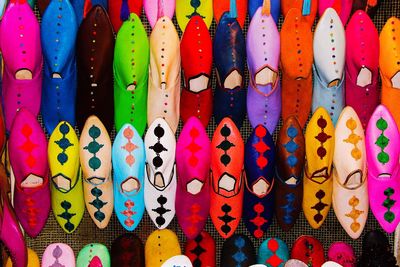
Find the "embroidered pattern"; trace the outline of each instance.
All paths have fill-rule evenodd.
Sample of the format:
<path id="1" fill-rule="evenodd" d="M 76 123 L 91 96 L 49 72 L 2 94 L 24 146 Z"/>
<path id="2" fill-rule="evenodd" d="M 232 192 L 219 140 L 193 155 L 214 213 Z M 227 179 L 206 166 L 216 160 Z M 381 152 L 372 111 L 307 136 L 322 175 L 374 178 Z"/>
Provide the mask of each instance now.
<path id="1" fill-rule="evenodd" d="M 377 139 L 375 143 L 381 150 L 381 151 L 377 156 L 378 161 L 384 165 L 384 164 L 388 163 L 390 159 L 389 154 L 384 151 L 384 150 L 388 145 L 390 140 L 384 134 L 385 130 L 388 128 L 388 124 L 383 118 L 379 118 L 381 119 L 377 120 L 376 125 L 377 128 L 382 131 L 380 136 Z"/>
<path id="2" fill-rule="evenodd" d="M 356 121 L 352 118 L 351 118 L 346 121 L 346 126 L 350 131 L 351 129 L 351 134 L 345 139 L 343 141 L 350 144 L 354 145 L 354 147 L 351 152 L 351 156 L 356 160 L 357 160 L 361 159 L 362 155 L 362 153 L 360 149 L 359 149 L 357 145 L 362 139 L 359 135 L 355 134 L 354 131 L 356 129 L 357 125 Z"/>
<path id="3" fill-rule="evenodd" d="M 156 143 L 148 148 L 151 149 L 156 153 L 156 157 L 153 158 L 152 162 L 155 168 L 157 169 L 162 166 L 163 162 L 162 158 L 160 157 L 160 153 L 164 152 L 165 151 L 169 151 L 161 144 L 160 140 L 164 135 L 165 134 L 165 130 L 159 125 L 155 126 L 154 133 L 157 138 L 158 138 L 157 143 Z"/>
<path id="4" fill-rule="evenodd" d="M 135 163 L 135 159 L 133 155 L 133 151 L 139 147 L 137 146 L 131 141 L 134 135 L 134 134 L 133 130 L 129 127 L 125 129 L 123 133 L 124 137 L 127 139 L 127 143 L 124 146 L 120 147 L 128 152 L 128 154 L 125 159 L 125 161 L 131 168 L 134 163 Z"/>
<path id="5" fill-rule="evenodd" d="M 239 238 L 238 236 L 234 242 L 234 243 L 238 250 L 235 254 L 232 255 L 232 257 L 235 261 L 236 263 L 236 267 L 241 267 L 243 262 L 244 262 L 248 259 L 247 256 L 243 253 L 242 249 L 243 249 L 245 245 L 245 241 L 240 235 Z"/>
<path id="6" fill-rule="evenodd" d="M 200 258 L 201 254 L 205 253 L 206 251 L 200 244 L 203 239 L 202 235 L 200 234 L 194 239 L 196 243 L 196 247 L 189 251 L 193 254 L 197 256 L 196 257 L 193 261 L 193 267 L 200 267 L 202 266 L 202 262 Z"/>
<path id="7" fill-rule="evenodd" d="M 25 202 L 25 207 L 28 207 L 23 210 L 23 211 L 26 215 L 27 213 L 28 221 L 28 225 L 31 227 L 35 227 L 37 224 L 37 220 L 36 216 L 38 212 L 38 209 L 34 207 L 35 205 L 35 200 L 30 197 L 28 197 Z"/>
<path id="8" fill-rule="evenodd" d="M 223 166 L 227 166 L 231 161 L 231 157 L 227 153 L 229 149 L 235 146 L 235 145 L 228 140 L 228 136 L 230 136 L 231 132 L 230 128 L 225 125 L 221 128 L 220 132 L 224 139 L 217 147 L 219 149 L 223 150 L 224 152 L 224 153 L 220 158 L 221 163 L 225 165 Z"/>
<path id="9" fill-rule="evenodd" d="M 269 249 L 269 250 L 274 254 L 264 262 L 268 264 L 268 266 L 277 267 L 284 262 L 276 253 L 279 248 L 279 243 L 274 239 L 270 239 L 268 242 L 267 246 Z"/>
<path id="10" fill-rule="evenodd" d="M 32 153 L 35 148 L 39 146 L 33 142 L 30 138 L 30 135 L 31 137 L 33 131 L 31 127 L 27 124 L 25 124 L 22 128 L 21 132 L 22 134 L 26 139 L 25 142 L 18 148 L 20 149 L 26 153 L 27 153 L 27 157 L 24 160 L 27 165 L 31 168 L 33 168 L 35 166 L 36 162 L 36 160 Z"/>
<path id="11" fill-rule="evenodd" d="M 383 206 L 388 209 L 387 210 L 384 215 L 384 218 L 387 222 L 392 223 L 395 218 L 395 214 L 390 210 L 394 205 L 397 202 L 393 199 L 391 199 L 391 197 L 394 193 L 395 191 L 393 188 L 389 187 L 384 192 L 384 194 L 386 197 L 385 201 L 383 202 Z"/>
<path id="12" fill-rule="evenodd" d="M 201 5 L 201 1 L 199 0 L 190 0 L 190 4 L 193 8 L 194 10 L 192 14 L 185 16 L 189 19 L 193 18 L 192 17 L 197 15 L 203 18 L 204 20 L 205 16 L 202 16 L 199 12 L 198 14 L 197 10 L 200 6 Z"/>
<path id="13" fill-rule="evenodd" d="M 318 203 L 311 207 L 311 209 L 315 209 L 317 212 L 318 213 L 314 216 L 314 220 L 318 223 L 319 223 L 323 220 L 323 216 L 321 213 L 322 210 L 324 210 L 324 208 L 328 206 L 328 205 L 322 202 L 322 200 L 325 196 L 326 195 L 324 191 L 323 190 L 319 190 L 315 195 L 318 200 Z"/>
<path id="14" fill-rule="evenodd" d="M 203 220 L 203 217 L 199 215 L 200 210 L 201 212 L 201 207 L 198 203 L 194 204 L 190 207 L 190 216 L 188 216 L 187 221 L 189 221 L 191 225 L 191 226 L 188 227 L 188 231 L 191 235 L 192 234 L 197 231 L 198 227 L 195 225 L 202 220 Z"/>
<path id="15" fill-rule="evenodd" d="M 61 202 L 61 207 L 65 210 L 63 213 L 56 215 L 66 220 L 67 221 L 64 225 L 65 229 L 71 232 L 75 229 L 75 225 L 69 221 L 77 214 L 73 213 L 71 213 L 67 210 L 71 209 L 72 205 L 70 202 L 64 200 L 64 201 Z"/>
<path id="16" fill-rule="evenodd" d="M 256 227 L 256 229 L 253 234 L 257 238 L 261 238 L 264 234 L 264 232 L 261 227 L 266 223 L 269 221 L 265 219 L 265 218 L 261 216 L 265 209 L 263 205 L 261 203 L 257 203 L 257 204 L 253 206 L 253 210 L 256 212 L 256 216 L 251 220 L 249 221 L 252 222 Z"/>
<path id="17" fill-rule="evenodd" d="M 291 168 L 294 168 L 298 162 L 298 160 L 296 156 L 294 154 L 299 147 L 299 145 L 295 143 L 294 138 L 296 138 L 298 135 L 298 131 L 295 127 L 291 126 L 287 129 L 287 136 L 290 137 L 290 141 L 283 145 L 283 146 L 286 150 L 286 151 L 290 153 L 286 160 L 288 164 Z"/>
<path id="18" fill-rule="evenodd" d="M 88 266 L 89 267 L 100 267 L 98 266 L 102 267 L 103 265 L 99 257 L 98 256 L 94 256 L 91 260 Z"/>
<path id="19" fill-rule="evenodd" d="M 329 139 L 333 137 L 329 135 L 324 132 L 324 130 L 327 126 L 327 122 L 325 118 L 321 115 L 319 119 L 317 121 L 317 125 L 320 127 L 321 131 L 315 138 L 316 139 L 320 142 L 320 146 L 317 150 L 317 154 L 320 158 L 321 160 L 326 156 L 327 152 L 324 146 L 324 143 Z"/>
<path id="20" fill-rule="evenodd" d="M 62 253 L 63 253 L 61 248 L 57 245 L 54 249 L 52 253 L 52 255 L 55 259 L 55 262 L 51 265 L 48 267 L 66 267 L 60 263 L 59 260 L 59 259 L 62 255 Z"/>
<path id="21" fill-rule="evenodd" d="M 258 152 L 258 156 L 256 162 L 257 166 L 262 170 L 266 167 L 268 163 L 268 159 L 264 156 L 264 153 L 270 150 L 270 148 L 263 140 L 263 138 L 267 135 L 267 131 L 263 126 L 259 125 L 260 126 L 257 126 L 255 130 L 255 134 L 259 139 L 257 143 L 253 145 L 254 149 Z"/>
<path id="22" fill-rule="evenodd" d="M 167 202 L 167 198 L 162 195 L 161 195 L 157 198 L 157 202 L 161 205 L 155 209 L 152 209 L 152 212 L 153 211 L 159 214 L 160 215 L 156 218 L 156 222 L 158 226 L 159 227 L 163 226 L 165 223 L 166 222 L 164 217 L 162 216 L 165 214 L 171 211 L 170 209 L 166 209 L 164 206 Z"/>
<path id="23" fill-rule="evenodd" d="M 313 260 L 312 255 L 314 254 L 313 245 L 312 243 L 311 243 L 307 240 L 305 241 L 306 253 L 305 253 L 307 258 L 308 258 L 307 266 L 313 266 Z"/>
<path id="24" fill-rule="evenodd" d="M 348 203 L 352 208 L 351 212 L 347 214 L 345 214 L 345 216 L 351 218 L 353 221 L 350 227 L 353 232 L 357 232 L 360 228 L 361 227 L 360 223 L 357 222 L 357 218 L 358 219 L 360 215 L 364 213 L 364 211 L 356 209 L 356 206 L 358 206 L 360 201 L 359 200 L 356 196 L 353 196 L 349 201 Z"/>
<path id="25" fill-rule="evenodd" d="M 192 139 L 191 143 L 185 148 L 188 149 L 190 151 L 191 155 L 189 158 L 189 162 L 188 162 L 191 167 L 195 167 L 199 161 L 199 159 L 200 158 L 196 157 L 196 153 L 201 150 L 201 145 L 200 147 L 197 143 L 196 145 L 195 139 L 199 136 L 199 132 L 198 129 L 194 128 L 193 127 L 190 131 L 190 135 Z"/>
<path id="26" fill-rule="evenodd" d="M 295 194 L 291 193 L 287 194 L 286 194 L 285 198 L 287 202 L 287 204 L 281 207 L 284 211 L 285 213 L 283 217 L 283 220 L 285 224 L 292 224 L 294 219 L 293 218 L 291 214 L 292 212 L 296 210 L 294 207 L 295 198 L 296 198 Z"/>
<path id="27" fill-rule="evenodd" d="M 222 216 L 218 216 L 218 220 L 219 218 L 224 224 L 221 228 L 222 232 L 226 234 L 226 235 L 232 230 L 230 226 L 229 227 L 229 223 L 237 219 L 229 215 L 229 211 L 230 213 L 232 211 L 232 207 L 225 203 L 221 208 L 221 209 L 224 213 L 224 215 Z"/>
<path id="28" fill-rule="evenodd" d="M 101 130 L 97 127 L 93 124 L 89 130 L 89 135 L 93 140 L 88 145 L 84 147 L 84 149 L 89 151 L 89 153 L 93 154 L 92 158 L 90 158 L 89 163 L 89 167 L 94 171 L 96 171 L 101 165 L 101 161 L 96 155 L 104 145 L 103 144 L 99 144 L 96 140 L 100 135 L 101 134 Z"/>
<path id="29" fill-rule="evenodd" d="M 73 145 L 66 137 L 66 135 L 70 132 L 70 128 L 68 126 L 66 122 L 62 122 L 64 123 L 60 125 L 59 129 L 62 134 L 62 138 L 60 140 L 56 140 L 55 142 L 62 151 L 57 155 L 57 159 L 60 164 L 63 165 L 68 161 L 68 155 L 65 153 L 68 148 Z"/>
<path id="30" fill-rule="evenodd" d="M 103 194 L 101 190 L 96 187 L 95 187 L 91 190 L 91 194 L 96 198 L 91 202 L 88 203 L 90 204 L 96 208 L 97 210 L 94 214 L 95 218 L 99 221 L 101 222 L 105 219 L 105 215 L 101 210 L 107 203 L 108 202 L 103 202 L 100 198 L 102 195 Z"/>
<path id="31" fill-rule="evenodd" d="M 126 200 L 124 204 L 127 209 L 121 212 L 121 214 L 122 214 L 128 218 L 124 221 L 125 226 L 131 227 L 134 223 L 134 219 L 133 221 L 132 216 L 136 214 L 136 212 L 132 210 L 134 206 L 135 205 L 133 201 L 129 200 Z"/>

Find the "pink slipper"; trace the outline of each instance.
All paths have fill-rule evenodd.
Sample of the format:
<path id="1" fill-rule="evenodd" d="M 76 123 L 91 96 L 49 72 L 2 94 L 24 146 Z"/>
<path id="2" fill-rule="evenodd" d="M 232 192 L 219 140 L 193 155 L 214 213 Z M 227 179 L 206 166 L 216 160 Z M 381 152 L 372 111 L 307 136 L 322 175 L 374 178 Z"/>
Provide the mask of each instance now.
<path id="1" fill-rule="evenodd" d="M 164 16 L 168 16 L 171 20 L 174 15 L 175 9 L 175 0 L 144 0 L 143 3 L 145 13 L 148 20 L 152 28 L 154 27 L 158 19 Z"/>
<path id="2" fill-rule="evenodd" d="M 334 8 L 340 17 L 341 20 L 344 26 L 347 22 L 351 12 L 353 4 L 353 0 L 321 0 L 319 1 L 318 12 L 320 18 L 327 8 Z"/>
<path id="3" fill-rule="evenodd" d="M 328 250 L 328 260 L 331 261 L 335 262 L 343 266 L 344 267 L 355 267 L 356 265 L 356 258 L 354 250 L 350 245 L 344 242 L 334 242 L 332 244 Z"/>
<path id="4" fill-rule="evenodd" d="M 52 266 L 55 267 L 75 267 L 75 256 L 73 251 L 69 245 L 61 243 L 53 243 L 55 244 L 50 244 L 46 249 L 44 253 L 43 253 L 41 266 L 44 267 Z"/>
<path id="5" fill-rule="evenodd" d="M 7 130 L 10 130 L 16 113 L 20 108 L 24 107 L 32 113 L 36 117 L 39 112 L 41 100 L 42 80 L 42 72 L 43 60 L 41 51 L 40 32 L 39 24 L 34 14 L 27 1 L 23 1 L 11 0 L 4 14 L 0 27 L 0 44 L 4 62 L 2 98 L 4 107 L 4 111 Z"/>
<path id="6" fill-rule="evenodd" d="M 210 160 L 210 141 L 204 128 L 200 120 L 195 117 L 191 117 L 185 124 L 177 142 L 176 159 L 178 182 L 176 194 L 176 214 L 180 225 L 186 236 L 190 239 L 194 239 L 200 234 L 204 227 L 209 214 L 210 190 L 209 180 Z"/>
<path id="7" fill-rule="evenodd" d="M 400 144 L 400 135 L 394 119 L 387 108 L 380 104 L 370 118 L 366 132 L 366 148 L 368 167 L 368 191 L 371 209 L 375 217 L 385 231 L 391 233 L 395 230 L 400 220 L 400 181 L 399 166 Z"/>

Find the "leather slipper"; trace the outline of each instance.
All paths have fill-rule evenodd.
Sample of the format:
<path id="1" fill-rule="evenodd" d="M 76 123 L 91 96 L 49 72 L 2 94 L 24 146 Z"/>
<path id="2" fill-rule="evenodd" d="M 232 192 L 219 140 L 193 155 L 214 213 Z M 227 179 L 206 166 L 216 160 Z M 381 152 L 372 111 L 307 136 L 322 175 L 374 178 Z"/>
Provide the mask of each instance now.
<path id="1" fill-rule="evenodd" d="M 128 123 L 132 124 L 142 137 L 147 123 L 147 102 L 149 62 L 149 53 L 150 49 L 146 31 L 140 19 L 136 14 L 132 13 L 127 21 L 123 23 L 116 38 L 113 67 L 114 75 L 114 115 L 116 131 L 118 132 L 124 124 Z"/>
<path id="2" fill-rule="evenodd" d="M 217 80 L 214 97 L 213 111 L 216 123 L 219 124 L 225 117 L 229 117 L 235 122 L 236 126 L 240 129 L 246 114 L 246 91 L 244 87 L 245 83 L 245 58 L 246 54 L 245 41 L 245 36 L 235 16 L 228 12 L 223 14 L 215 32 L 213 47 L 213 51 L 218 51 L 218 53 L 214 53 L 214 62 L 216 70 Z M 214 3 L 219 2 L 225 1 L 214 1 Z"/>
<path id="3" fill-rule="evenodd" d="M 87 209 L 92 219 L 98 228 L 103 229 L 107 226 L 113 212 L 113 183 L 111 175 L 112 164 L 111 161 L 111 155 L 112 151 L 110 138 L 105 127 L 98 117 L 94 116 L 90 116 L 87 120 L 82 130 L 79 143 L 80 143 L 80 160 L 83 176 L 83 184 L 85 203 Z"/>
<path id="4" fill-rule="evenodd" d="M 111 262 L 109 252 L 107 248 L 107 247 L 102 244 L 96 243 L 91 243 L 82 248 L 79 253 L 77 257 L 76 267 L 77 266 L 87 266 L 89 267 L 94 266 L 109 267 L 111 266 Z"/>
<path id="5" fill-rule="evenodd" d="M 96 115 L 104 124 L 109 132 L 112 132 L 114 118 L 113 83 L 113 70 L 114 38 L 112 26 L 106 11 L 102 6 L 96 5 L 90 11 L 82 22 L 78 30 L 77 45 L 77 59 L 78 79 L 76 116 L 79 129 L 82 130 L 84 124 L 87 118 L 92 115 Z"/>
<path id="6" fill-rule="evenodd" d="M 343 266 L 344 267 L 355 267 L 357 262 L 356 256 L 353 247 L 348 244 L 344 242 L 336 242 L 332 243 L 328 250 L 328 260 L 331 261 L 335 262 Z"/>
<path id="7" fill-rule="evenodd" d="M 247 228 L 252 235 L 257 238 L 262 238 L 271 224 L 274 212 L 274 195 L 275 181 L 274 177 L 275 173 L 275 145 L 272 136 L 263 125 L 258 125 L 253 131 L 246 142 L 245 149 L 245 160 L 244 164 L 246 173 L 246 180 L 245 178 L 246 190 L 244 191 L 243 208 L 243 219 Z"/>
<path id="8" fill-rule="evenodd" d="M 264 264 L 269 267 L 283 267 L 285 263 L 289 260 L 290 256 L 289 254 L 289 250 L 285 242 L 278 238 L 269 238 L 264 241 L 261 244 L 258 251 L 258 257 L 257 262 Z"/>
<path id="9" fill-rule="evenodd" d="M 138 236 L 134 234 L 130 233 L 126 233 L 121 235 L 114 240 L 111 246 L 111 266 L 137 267 L 145 267 L 144 246 L 142 242 Z"/>
<path id="10" fill-rule="evenodd" d="M 196 116 L 206 128 L 212 115 L 213 92 L 211 86 L 212 64 L 212 40 L 206 24 L 200 16 L 193 16 L 190 20 L 183 34 L 180 46 L 182 70 L 184 77 L 184 85 L 182 89 L 180 101 L 180 115 L 184 123 L 192 116 Z"/>
<path id="11" fill-rule="evenodd" d="M 29 248 L 27 248 L 27 263 L 23 266 L 28 267 L 41 267 L 39 258 L 36 252 Z M 17 267 L 17 265 L 14 265 L 11 260 L 11 258 L 8 258 L 5 264 L 5 267 Z"/>
<path id="12" fill-rule="evenodd" d="M 220 0 L 216 1 L 213 1 L 213 11 L 215 20 L 218 25 L 220 21 L 221 21 L 223 17 L 225 12 L 229 12 L 233 15 L 231 17 L 237 18 L 237 20 L 239 23 L 241 28 L 243 29 L 244 27 L 245 21 L 247 14 L 248 4 L 248 0 Z"/>
<path id="13" fill-rule="evenodd" d="M 377 0 L 353 0 L 352 14 L 359 10 L 363 10 L 364 11 L 372 18 L 374 18 L 380 5 L 380 3 L 383 1 Z"/>
<path id="14" fill-rule="evenodd" d="M 213 20 L 213 1 L 211 0 L 194 1 L 188 0 L 181 1 L 176 1 L 176 18 L 179 26 L 182 32 L 184 32 L 189 22 L 193 17 L 198 16 L 202 18 L 205 23 L 207 28 L 209 28 Z"/>
<path id="15" fill-rule="evenodd" d="M 315 30 L 313 43 L 314 57 L 313 73 L 314 81 L 312 107 L 314 113 L 318 107 L 324 107 L 328 112 L 331 117 L 333 124 L 335 125 L 345 103 L 344 85 L 345 75 L 344 71 L 345 59 L 345 34 L 344 29 L 339 17 L 334 9 L 328 8 L 320 19 Z"/>
<path id="16" fill-rule="evenodd" d="M 188 256 L 194 266 L 199 267 L 216 267 L 216 243 L 212 236 L 208 232 L 202 231 L 196 238 L 191 240 L 187 240 L 185 247 L 185 255 Z"/>
<path id="17" fill-rule="evenodd" d="M 292 259 L 288 260 L 285 264 L 284 267 L 308 267 L 308 265 L 301 261 L 296 259 Z"/>
<path id="18" fill-rule="evenodd" d="M 220 267 L 233 267 L 231 266 L 240 267 L 246 267 L 256 263 L 256 257 L 255 250 L 254 246 L 252 242 L 247 236 L 240 234 L 235 234 L 226 240 L 223 244 L 220 260 L 221 264 Z"/>
<path id="19" fill-rule="evenodd" d="M 350 107 L 345 107 L 339 117 L 335 132 L 335 146 L 333 162 L 335 167 L 333 171 L 333 185 L 332 202 L 334 211 L 339 222 L 351 238 L 356 239 L 360 236 L 366 223 L 369 209 L 368 200 L 368 191 L 366 179 L 367 171 L 367 164 L 366 159 L 364 130 L 356 112 Z"/>
<path id="20" fill-rule="evenodd" d="M 175 10 L 176 4 L 176 0 L 143 0 L 143 5 L 145 14 L 150 25 L 153 29 L 155 27 L 156 23 L 160 18 L 165 16 L 169 18 L 170 20 L 173 18 Z"/>
<path id="21" fill-rule="evenodd" d="M 279 121 L 281 110 L 281 88 L 279 76 L 279 71 L 278 67 L 280 58 L 280 38 L 278 30 L 269 10 L 268 5 L 264 5 L 257 10 L 249 26 L 246 43 L 247 55 L 247 60 L 250 78 L 247 95 L 247 111 L 250 122 L 253 128 L 260 124 L 264 125 L 272 135 Z"/>
<path id="22" fill-rule="evenodd" d="M 347 22 L 350 16 L 351 10 L 352 12 L 353 2 L 355 0 L 321 0 L 320 2 L 319 0 L 318 13 L 320 17 L 321 17 L 326 10 L 326 9 L 331 8 L 335 9 L 335 10 L 338 14 L 344 26 Z"/>
<path id="23" fill-rule="evenodd" d="M 168 124 L 164 119 L 158 118 L 149 126 L 145 136 L 146 167 L 145 176 L 145 204 L 147 212 L 155 225 L 159 229 L 163 229 L 168 226 L 175 215 L 175 198 L 177 187 L 177 183 L 175 166 L 176 144 L 175 136 Z"/>
<path id="24" fill-rule="evenodd" d="M 379 105 L 371 116 L 366 132 L 366 148 L 368 172 L 368 192 L 370 208 L 375 217 L 381 226 L 387 233 L 393 233 L 400 221 L 400 186 L 399 160 L 400 152 L 400 134 L 394 119 L 388 109 L 384 105 Z"/>
<path id="25" fill-rule="evenodd" d="M 302 204 L 304 215 L 312 228 L 317 229 L 322 225 L 326 218 L 330 209 L 332 201 L 332 163 L 334 151 L 334 127 L 329 115 L 325 109 L 320 107 L 314 113 L 307 126 L 305 134 L 306 154 L 306 164 L 304 170 L 304 175 L 303 204 Z"/>
<path id="26" fill-rule="evenodd" d="M 175 233 L 167 228 L 162 230 L 156 230 L 148 236 L 145 246 L 145 265 L 150 267 L 160 267 L 170 258 L 177 255 L 181 255 L 181 251 L 178 239 Z"/>
<path id="27" fill-rule="evenodd" d="M 181 74 L 180 64 L 181 60 L 180 54 L 179 37 L 174 25 L 169 17 L 165 16 L 159 19 L 154 27 L 150 37 L 150 55 L 149 76 L 148 99 L 148 125 L 152 124 L 155 119 L 162 118 L 166 120 L 175 134 L 179 121 Z"/>
<path id="28" fill-rule="evenodd" d="M 304 127 L 307 121 L 311 109 L 312 95 L 312 75 L 313 53 L 312 47 L 313 37 L 312 31 L 305 17 L 301 15 L 301 11 L 294 8 L 288 12 L 283 23 L 280 35 L 281 39 L 281 49 L 282 85 L 282 115 L 283 121 L 292 115 L 297 116 L 300 126 Z M 296 49 L 292 49 L 294 44 L 296 44 Z"/>
<path id="29" fill-rule="evenodd" d="M 320 267 L 325 261 L 324 250 L 323 246 L 320 241 L 315 238 L 307 235 L 303 235 L 296 239 L 296 240 L 293 244 L 291 254 L 291 258 L 300 260 L 308 265 L 306 266 Z"/>
<path id="30" fill-rule="evenodd" d="M 111 23 L 113 24 L 114 32 L 118 33 L 120 28 L 124 21 L 126 21 L 130 19 L 128 18 L 134 14 L 138 16 L 136 17 L 140 17 L 142 12 L 143 4 L 143 0 L 108 0 L 108 13 L 110 17 Z"/>
<path id="31" fill-rule="evenodd" d="M 49 139 L 48 152 L 48 156 L 51 181 L 50 185 L 51 195 L 52 210 L 58 223 L 66 233 L 71 233 L 75 231 L 79 225 L 83 217 L 85 210 L 82 179 L 79 157 L 79 140 L 72 126 L 67 122 L 63 121 L 58 124 Z"/>
<path id="32" fill-rule="evenodd" d="M 41 266 L 43 267 L 54 266 L 75 267 L 75 256 L 73 251 L 69 245 L 61 243 L 55 243 L 48 245 L 42 256 L 42 261 Z"/>
<path id="33" fill-rule="evenodd" d="M 393 254 L 388 238 L 384 233 L 378 230 L 373 230 L 365 234 L 363 238 L 362 249 L 362 253 L 358 259 L 357 266 L 369 266 L 367 265 L 376 266 L 391 266 L 396 267 L 396 259 Z"/>
<path id="34" fill-rule="evenodd" d="M 187 256 L 183 255 L 177 255 L 170 258 L 161 265 L 161 267 L 193 267 L 193 266 L 190 260 Z"/>
<path id="35" fill-rule="evenodd" d="M 270 6 L 270 11 L 272 16 L 274 20 L 276 25 L 278 24 L 281 11 L 281 1 L 279 0 L 248 0 L 248 7 L 250 19 L 250 22 L 257 11 L 259 9 L 258 8 L 264 6 L 262 5 L 268 1 Z"/>
<path id="36" fill-rule="evenodd" d="M 346 85 L 346 105 L 351 106 L 357 113 L 361 121 L 364 128 L 366 128 L 368 122 L 379 101 L 380 96 L 378 80 L 379 76 L 378 66 L 379 62 L 379 37 L 378 32 L 374 24 L 365 12 L 361 11 L 357 11 L 351 18 L 346 28 Z"/>
<path id="37" fill-rule="evenodd" d="M 114 189 L 114 206 L 115 212 L 120 223 L 126 230 L 131 231 L 135 230 L 141 220 L 145 210 L 144 197 L 144 185 L 145 155 L 144 144 L 140 135 L 133 126 L 129 124 L 124 124 L 116 136 L 112 148 L 113 177 Z"/>
<path id="38" fill-rule="evenodd" d="M 317 14 L 318 6 L 318 0 L 281 0 L 281 7 L 283 16 L 285 19 L 287 15 L 291 9 L 297 9 L 300 11 L 303 18 L 302 19 L 306 20 L 310 27 L 311 28 L 314 24 L 315 19 Z M 295 14 L 298 11 L 294 11 Z"/>
<path id="39" fill-rule="evenodd" d="M 289 116 L 284 122 L 277 139 L 276 146 L 277 150 L 276 161 L 275 197 L 275 210 L 277 221 L 282 230 L 289 231 L 294 225 L 302 209 L 303 189 L 303 171 L 305 163 L 305 140 L 302 129 L 295 116 Z"/>
<path id="40" fill-rule="evenodd" d="M 245 177 L 243 169 L 244 159 L 244 145 L 243 140 L 239 131 L 232 120 L 228 118 L 224 118 L 215 130 L 212 140 L 211 147 L 211 182 L 212 190 L 210 190 L 210 216 L 217 231 L 223 238 L 229 238 L 235 231 L 239 224 L 242 214 Z"/>

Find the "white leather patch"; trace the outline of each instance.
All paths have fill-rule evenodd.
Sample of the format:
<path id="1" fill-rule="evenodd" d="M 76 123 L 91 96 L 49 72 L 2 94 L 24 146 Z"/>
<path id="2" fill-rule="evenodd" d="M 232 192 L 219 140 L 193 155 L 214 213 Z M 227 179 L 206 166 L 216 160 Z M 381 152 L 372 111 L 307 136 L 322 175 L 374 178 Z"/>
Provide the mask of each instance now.
<path id="1" fill-rule="evenodd" d="M 234 178 L 227 174 L 224 174 L 220 179 L 218 185 L 220 189 L 223 189 L 229 192 L 231 192 L 233 191 L 235 187 L 236 181 Z"/>
<path id="2" fill-rule="evenodd" d="M 154 185 L 155 185 L 160 188 L 164 188 L 165 187 L 165 183 L 163 175 L 160 173 L 156 173 L 154 176 Z"/>
<path id="3" fill-rule="evenodd" d="M 254 185 L 253 183 L 252 189 L 255 194 L 260 197 L 265 196 L 267 193 L 269 189 L 270 185 L 263 179 L 259 179 Z"/>
<path id="4" fill-rule="evenodd" d="M 256 84 L 258 85 L 262 85 L 275 84 L 277 79 L 278 75 L 276 72 L 271 69 L 267 67 L 264 68 L 256 74 L 255 79 Z"/>
<path id="5" fill-rule="evenodd" d="M 285 183 L 288 185 L 296 185 L 297 181 L 298 180 L 294 177 L 290 177 Z"/>
<path id="6" fill-rule="evenodd" d="M 199 76 L 199 77 L 192 79 L 189 80 L 189 87 L 191 92 L 199 93 L 200 92 L 207 89 L 208 87 L 209 79 L 207 76 L 203 75 Z"/>
<path id="7" fill-rule="evenodd" d="M 396 89 L 400 89 L 400 71 L 398 71 L 393 77 L 391 80 L 392 86 L 392 87 Z"/>
<path id="8" fill-rule="evenodd" d="M 62 78 L 60 73 L 55 73 L 57 72 L 53 73 L 52 78 L 57 79 L 61 79 Z"/>
<path id="9" fill-rule="evenodd" d="M 132 177 L 130 177 L 124 181 L 121 185 L 121 188 L 123 192 L 127 192 L 129 193 L 135 191 L 139 191 L 140 187 L 140 183 L 137 178 Z"/>
<path id="10" fill-rule="evenodd" d="M 21 186 L 23 188 L 35 188 L 41 186 L 43 183 L 43 178 L 33 174 L 31 174 L 28 176 L 22 181 Z"/>
<path id="11" fill-rule="evenodd" d="M 235 70 L 231 72 L 225 80 L 224 83 L 224 88 L 227 89 L 234 89 L 242 85 L 242 77 L 238 71 L 236 70 Z"/>
<path id="12" fill-rule="evenodd" d="M 364 67 L 362 67 L 357 77 L 357 85 L 363 87 L 364 87 L 371 84 L 372 82 L 372 73 L 368 68 Z"/>
<path id="13" fill-rule="evenodd" d="M 18 80 L 31 80 L 33 76 L 31 71 L 30 71 L 26 69 L 22 69 L 18 71 L 17 71 L 15 75 L 15 78 Z"/>
<path id="14" fill-rule="evenodd" d="M 194 195 L 198 194 L 201 190 L 203 186 L 203 182 L 197 179 L 194 179 L 188 183 L 187 186 L 187 192 L 192 193 L 190 194 Z"/>
<path id="15" fill-rule="evenodd" d="M 71 181 L 62 175 L 57 175 L 52 178 L 53 182 L 57 185 L 57 187 L 63 191 L 69 191 L 71 188 Z"/>
<path id="16" fill-rule="evenodd" d="M 136 89 L 136 86 L 134 84 L 130 84 L 127 88 L 127 91 L 132 91 Z"/>

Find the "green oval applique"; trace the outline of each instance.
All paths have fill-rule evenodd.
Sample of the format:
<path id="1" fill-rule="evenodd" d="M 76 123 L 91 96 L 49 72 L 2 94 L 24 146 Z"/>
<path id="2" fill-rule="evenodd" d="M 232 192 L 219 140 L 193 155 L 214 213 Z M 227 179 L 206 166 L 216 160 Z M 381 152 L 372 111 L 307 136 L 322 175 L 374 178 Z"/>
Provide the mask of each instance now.
<path id="1" fill-rule="evenodd" d="M 375 143 L 381 150 L 381 151 L 382 152 L 378 153 L 377 158 L 380 163 L 385 164 L 389 162 L 390 158 L 389 154 L 387 154 L 384 150 L 388 145 L 390 140 L 384 134 L 385 130 L 388 128 L 388 124 L 387 121 L 382 118 L 381 117 L 378 121 L 377 119 L 376 126 L 377 128 L 382 131 L 381 135 L 378 137 Z"/>
<path id="2" fill-rule="evenodd" d="M 389 187 L 384 191 L 384 195 L 387 197 L 383 203 L 383 206 L 388 209 L 385 213 L 384 216 L 384 218 L 387 222 L 392 223 L 395 218 L 395 216 L 393 212 L 389 210 L 394 206 L 394 204 L 397 202 L 393 199 L 391 199 L 391 197 L 394 193 L 395 191 L 393 188 Z"/>

